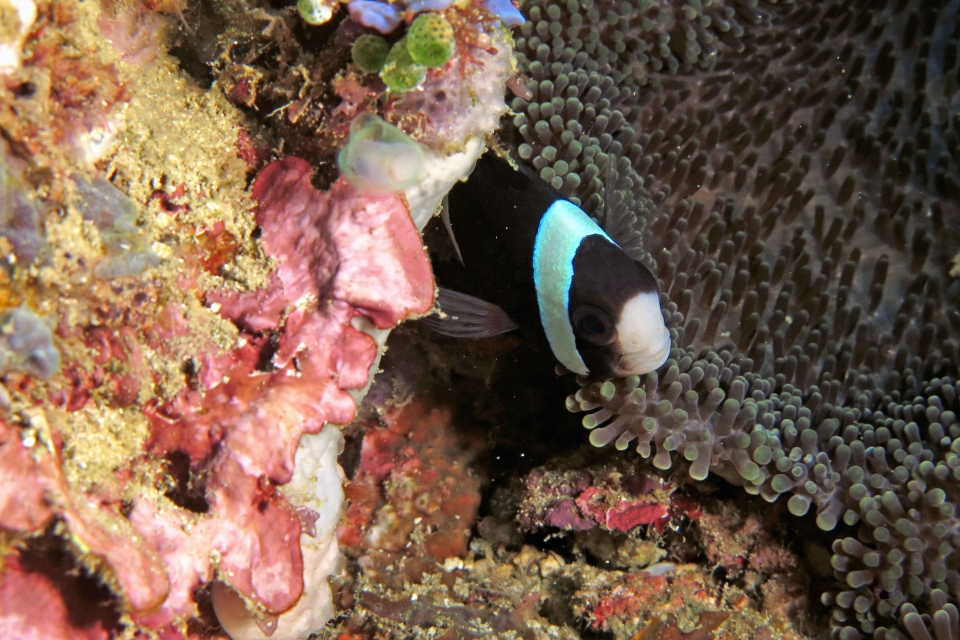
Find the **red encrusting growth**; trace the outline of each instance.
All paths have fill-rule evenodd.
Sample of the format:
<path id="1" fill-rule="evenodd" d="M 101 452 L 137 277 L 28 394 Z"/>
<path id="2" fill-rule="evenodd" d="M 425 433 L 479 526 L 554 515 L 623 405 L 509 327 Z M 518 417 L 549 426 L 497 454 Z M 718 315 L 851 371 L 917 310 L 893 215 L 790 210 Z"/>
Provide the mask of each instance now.
<path id="1" fill-rule="evenodd" d="M 660 532 L 674 514 L 672 487 L 656 477 L 622 473 L 608 469 L 593 469 L 568 474 L 538 470 L 532 472 L 526 477 L 527 496 L 521 507 L 520 522 L 526 529 L 546 525 L 569 531 L 586 531 L 600 526 L 606 530 L 626 533 L 642 525 L 651 526 Z"/>
<path id="2" fill-rule="evenodd" d="M 15 532 L 40 532 L 54 517 L 64 521 L 68 538 L 98 565 L 120 597 L 120 607 L 143 628 L 177 636 L 176 625 L 198 614 L 193 592 L 217 576 L 268 614 L 279 614 L 297 603 L 303 588 L 303 564 L 299 540 L 305 520 L 276 488 L 292 479 L 295 452 L 302 434 L 319 432 L 326 422 L 342 424 L 352 421 L 356 405 L 348 391 L 364 387 L 378 350 L 373 338 L 353 326 L 355 318 L 364 317 L 381 329 L 428 311 L 433 303 L 433 278 L 420 238 L 401 197 L 364 194 L 342 180 L 323 193 L 310 185 L 310 164 L 290 157 L 264 167 L 253 186 L 263 250 L 275 265 L 263 289 L 251 292 L 199 291 L 209 305 L 241 328 L 237 346 L 223 353 L 212 347 L 193 354 L 190 383 L 169 400 L 138 404 L 138 381 L 155 379 L 144 353 L 166 353 L 173 342 L 190 335 L 186 306 L 174 301 L 157 307 L 154 313 L 126 313 L 125 322 L 91 329 L 80 336 L 64 328 L 62 339 L 82 339 L 91 356 L 92 371 L 68 366 L 77 387 L 56 395 L 56 404 L 78 410 L 91 400 L 91 386 L 111 403 L 143 414 L 151 431 L 143 456 L 157 459 L 186 454 L 192 478 L 199 479 L 201 507 L 187 508 L 167 494 L 139 490 L 124 503 L 116 489 L 79 491 L 68 484 L 61 469 L 61 445 L 55 430 L 0 423 L 0 528 Z M 185 255 L 182 288 L 198 292 L 198 272 L 223 259 L 198 252 Z M 1 580 L 20 580 L 15 553 L 7 559 Z M 116 473 L 121 486 L 135 481 L 135 473 Z M 80 637 L 73 630 L 44 637 Z M 141 295 L 148 301 L 153 294 L 147 287 Z"/>
<path id="3" fill-rule="evenodd" d="M 42 573 L 25 569 L 16 557 L 3 558 L 3 570 L 0 574 L 0 637 L 21 640 L 59 639 L 68 640 L 106 640 L 111 636 L 98 620 L 78 624 L 71 616 L 55 583 Z"/>
<path id="4" fill-rule="evenodd" d="M 450 427 L 450 415 L 447 410 L 435 408 L 422 399 L 414 399 L 403 406 L 388 408 L 382 417 L 382 424 L 367 424 L 362 444 L 360 463 L 354 477 L 345 489 L 349 501 L 345 523 L 340 527 L 339 538 L 345 553 L 369 557 L 371 570 L 381 572 L 391 563 L 399 561 L 402 568 L 400 577 L 417 583 L 423 572 L 432 572 L 449 557 L 464 557 L 480 503 L 480 481 L 469 470 L 470 455 L 457 441 Z"/>

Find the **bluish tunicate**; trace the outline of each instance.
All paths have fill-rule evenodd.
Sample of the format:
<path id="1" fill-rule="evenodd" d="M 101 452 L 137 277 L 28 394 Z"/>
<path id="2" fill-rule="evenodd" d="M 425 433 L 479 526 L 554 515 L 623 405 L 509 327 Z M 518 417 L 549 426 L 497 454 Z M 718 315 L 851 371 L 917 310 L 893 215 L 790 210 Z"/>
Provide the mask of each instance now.
<path id="1" fill-rule="evenodd" d="M 42 379 L 48 379 L 59 369 L 60 355 L 52 343 L 52 333 L 49 327 L 34 313 L 26 307 L 20 307 L 0 314 L 0 373 L 16 370 L 26 371 Z"/>
<path id="2" fill-rule="evenodd" d="M 454 0 L 414 0 L 408 3 L 408 9 L 416 13 L 428 11 L 442 11 L 450 7 L 454 2 Z"/>
<path id="3" fill-rule="evenodd" d="M 523 15 L 510 0 L 484 0 L 483 6 L 492 13 L 500 17 L 507 26 L 518 26 L 524 24 L 526 20 Z"/>
<path id="4" fill-rule="evenodd" d="M 107 250 L 107 257 L 95 266 L 94 275 L 102 280 L 138 275 L 148 268 L 159 265 L 159 257 L 147 246 L 141 232 L 136 224 L 138 213 L 137 208 L 127 195 L 103 178 L 97 177 L 91 183 L 81 178 L 75 178 L 76 192 L 78 196 L 77 207 L 84 219 L 94 223 L 100 231 L 101 238 Z"/>
<path id="5" fill-rule="evenodd" d="M 46 241 L 43 233 L 41 211 L 37 204 L 28 193 L 25 186 L 4 161 L 0 158 L 0 237 L 6 238 L 12 246 L 17 262 L 28 264 L 33 262 L 39 257 L 46 246 Z"/>
<path id="6" fill-rule="evenodd" d="M 356 21 L 363 25 L 377 30 L 384 34 L 392 32 L 399 24 L 401 20 L 401 14 L 392 5 L 374 0 L 352 0 L 348 6 L 351 17 Z"/>
<path id="7" fill-rule="evenodd" d="M 157 266 L 160 261 L 158 256 L 149 249 L 126 250 L 116 256 L 104 260 L 97 264 L 94 270 L 95 277 L 102 280 L 109 280 L 121 277 L 130 277 L 139 275 L 149 268 Z"/>
<path id="8" fill-rule="evenodd" d="M 136 222 L 138 214 L 135 204 L 125 194 L 108 181 L 100 177 L 95 177 L 91 183 L 80 177 L 75 177 L 76 192 L 79 197 L 77 207 L 84 219 L 94 223 L 100 230 L 113 229 L 120 233 L 137 233 Z"/>

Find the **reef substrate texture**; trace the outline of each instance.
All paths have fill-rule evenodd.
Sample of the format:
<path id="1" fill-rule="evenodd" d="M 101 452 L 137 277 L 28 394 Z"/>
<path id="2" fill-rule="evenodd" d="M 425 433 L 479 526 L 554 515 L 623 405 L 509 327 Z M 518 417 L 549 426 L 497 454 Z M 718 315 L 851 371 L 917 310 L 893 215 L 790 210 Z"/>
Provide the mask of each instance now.
<path id="1" fill-rule="evenodd" d="M 351 481 L 344 487 L 349 505 L 340 532 L 341 547 L 348 559 L 347 576 L 337 582 L 338 609 L 344 614 L 320 634 L 320 638 L 521 638 L 644 637 L 648 638 L 801 639 L 794 622 L 808 605 L 802 561 L 782 544 L 782 514 L 755 505 L 749 510 L 708 497 L 699 499 L 657 476 L 656 470 L 639 471 L 636 458 L 589 465 L 569 460 L 553 460 L 564 471 L 535 469 L 521 482 L 514 477 L 481 504 L 481 496 L 489 484 L 489 445 L 473 417 L 454 418 L 448 401 L 463 402 L 456 390 L 441 398 L 443 369 L 432 369 L 444 356 L 427 332 L 419 336 L 403 329 L 391 341 L 384 372 L 364 402 L 360 419 L 348 428 L 344 463 Z M 570 519 L 572 501 L 587 515 L 584 519 Z M 710 577 L 720 566 L 730 579 L 726 584 Z M 494 356 L 473 353 L 470 361 L 483 363 Z M 661 562 L 670 553 L 675 562 Z"/>
<path id="2" fill-rule="evenodd" d="M 328 439 L 325 476 L 309 478 L 327 501 L 300 504 L 290 492 L 301 438 L 353 420 L 357 392 L 365 388 L 381 346 L 372 337 L 432 308 L 434 288 L 431 269 L 406 196 L 363 189 L 334 174 L 318 189 L 311 182 L 321 155 L 329 168 L 341 139 L 329 131 L 328 144 L 307 160 L 280 156 L 282 133 L 244 116 L 219 87 L 196 83 L 167 52 L 165 33 L 191 19 L 185 3 L 39 2 L 23 46 L 22 64 L 0 72 L 0 123 L 5 141 L 0 152 L 0 479 L 0 634 L 4 637 L 224 637 L 210 606 L 213 581 L 242 597 L 240 611 L 269 629 L 309 591 L 329 614 L 328 574 L 305 570 L 304 551 L 323 523 L 339 518 L 341 488 L 334 461 L 339 435 Z M 266 26 L 294 53 L 298 15 L 266 11 L 257 3 L 237 3 L 216 16 L 220 29 L 267 39 Z M 500 23 L 482 8 L 472 8 L 485 22 L 471 32 L 500 64 L 462 63 L 450 75 L 486 68 L 499 99 L 509 60 L 502 30 L 497 51 L 482 30 Z M 332 75 L 357 76 L 340 58 L 321 83 L 327 102 L 300 110 L 317 121 L 337 107 Z M 356 114 L 378 108 L 376 91 L 341 110 L 337 124 L 344 132 Z M 488 106 L 477 126 L 493 126 L 505 106 L 500 102 Z M 430 119 L 393 105 L 394 120 L 407 116 L 428 132 Z M 327 526 L 328 559 L 340 566 L 333 526 Z M 461 138 L 441 140 L 461 149 L 476 129 L 458 129 Z"/>
<path id="3" fill-rule="evenodd" d="M 832 547 L 836 588 L 822 596 L 833 609 L 833 629 L 839 638 L 956 638 L 960 632 L 956 603 L 960 594 L 960 435 L 958 387 L 960 291 L 950 272 L 960 244 L 960 77 L 957 2 L 562 2 L 539 0 L 525 6 L 529 16 L 516 41 L 530 96 L 515 98 L 513 123 L 520 156 L 624 238 L 661 279 L 666 315 L 676 339 L 671 358 L 661 371 L 625 380 L 580 379 L 582 390 L 567 400 L 571 411 L 594 411 L 583 419 L 596 446 L 632 447 L 662 470 L 684 464 L 696 480 L 712 472 L 772 502 L 782 496 L 796 516 L 814 512 L 820 529 L 840 532 Z"/>

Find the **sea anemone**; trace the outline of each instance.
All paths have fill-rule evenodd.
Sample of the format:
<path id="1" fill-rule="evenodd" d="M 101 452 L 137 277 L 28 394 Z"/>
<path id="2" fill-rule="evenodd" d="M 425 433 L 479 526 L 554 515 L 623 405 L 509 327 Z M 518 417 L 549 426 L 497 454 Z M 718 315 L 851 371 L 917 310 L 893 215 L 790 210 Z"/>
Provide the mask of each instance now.
<path id="1" fill-rule="evenodd" d="M 583 389 L 567 401 L 570 410 L 597 410 L 584 419 L 595 445 L 634 446 L 663 470 L 684 459 L 698 480 L 711 471 L 771 501 L 785 493 L 796 516 L 815 506 L 820 528 L 859 524 L 857 538 L 837 539 L 832 563 L 841 586 L 826 596 L 839 637 L 919 638 L 958 632 L 954 602 L 960 593 L 957 553 L 957 437 L 958 290 L 948 271 L 959 246 L 957 231 L 960 176 L 956 8 L 906 3 L 827 3 L 717 2 L 682 8 L 669 3 L 557 2 L 531 2 L 517 45 L 533 98 L 513 100 L 518 153 L 566 195 L 574 197 L 607 226 L 627 228 L 638 256 L 655 264 L 676 346 L 661 371 L 623 380 L 578 379 Z M 624 212 L 624 200 L 660 205 Z"/>

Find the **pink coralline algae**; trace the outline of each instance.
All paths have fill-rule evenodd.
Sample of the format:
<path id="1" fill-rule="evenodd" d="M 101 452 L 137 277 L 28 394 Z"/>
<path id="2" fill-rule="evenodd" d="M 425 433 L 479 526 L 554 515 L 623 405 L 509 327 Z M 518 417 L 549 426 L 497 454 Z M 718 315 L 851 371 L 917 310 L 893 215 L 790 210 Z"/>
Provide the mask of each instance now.
<path id="1" fill-rule="evenodd" d="M 657 478 L 619 472 L 611 469 L 592 469 L 585 472 L 560 472 L 536 470 L 528 475 L 526 481 L 527 493 L 521 507 L 520 522 L 526 529 L 546 525 L 569 531 L 586 531 L 599 526 L 610 531 L 627 532 L 641 525 L 651 525 L 660 531 L 674 513 L 671 497 L 672 488 Z"/>
<path id="2" fill-rule="evenodd" d="M 19 640 L 46 640 L 56 638 L 68 640 L 107 640 L 109 634 L 98 621 L 87 624 L 78 624 L 70 618 L 70 614 L 62 599 L 57 585 L 42 573 L 25 570 L 17 559 L 11 559 L 5 564 L 3 573 L 0 573 L 0 637 Z"/>
<path id="3" fill-rule="evenodd" d="M 784 582 L 771 581 L 759 586 L 763 596 L 760 604 L 735 587 L 728 587 L 720 597 L 707 572 L 694 565 L 679 565 L 669 576 L 653 576 L 647 571 L 618 572 L 614 575 L 596 578 L 584 584 L 574 596 L 575 607 L 592 629 L 610 632 L 616 637 L 638 640 L 738 640 L 742 638 L 795 640 L 804 637 L 796 628 L 798 603 L 804 600 L 805 585 L 798 574 L 786 575 Z"/>
<path id="4" fill-rule="evenodd" d="M 182 582 L 180 594 L 189 594 L 203 577 L 210 578 L 206 548 L 220 550 L 219 577 L 270 613 L 280 613 L 296 603 L 302 589 L 298 515 L 272 487 L 291 480 L 294 455 L 301 433 L 317 433 L 325 422 L 344 423 L 351 421 L 356 405 L 347 390 L 365 387 L 377 350 L 372 338 L 352 327 L 351 319 L 362 314 L 384 329 L 408 315 L 425 313 L 432 304 L 432 277 L 421 242 L 403 203 L 397 198 L 365 195 L 341 180 L 327 193 L 318 192 L 309 184 L 310 167 L 304 160 L 289 158 L 268 165 L 259 175 L 252 192 L 260 204 L 257 214 L 265 252 L 278 263 L 267 288 L 253 293 L 211 295 L 221 306 L 221 313 L 251 331 L 281 331 L 271 373 L 257 375 L 249 361 L 242 360 L 222 375 L 228 381 L 213 389 L 168 428 L 188 442 L 199 438 L 215 445 L 215 433 L 222 433 L 206 490 L 211 512 L 185 536 L 181 522 L 184 514 L 169 510 L 167 523 L 145 503 L 139 503 L 132 516 L 167 555 L 168 566 L 182 557 L 205 558 Z M 193 451 L 194 463 L 210 452 Z M 187 612 L 171 610 L 172 619 Z M 305 305 L 320 300 L 318 308 Z"/>
<path id="5" fill-rule="evenodd" d="M 18 429 L 4 421 L 0 423 L 0 529 L 27 532 L 41 530 L 56 514 L 69 527 L 73 541 L 88 557 L 109 559 L 110 573 L 122 591 L 130 608 L 139 611 L 149 610 L 161 604 L 170 587 L 170 582 L 155 551 L 149 546 L 143 546 L 134 527 L 120 513 L 117 507 L 74 491 L 67 484 L 60 469 L 58 452 L 42 419 L 38 418 L 25 429 Z M 24 584 L 41 591 L 45 588 L 40 582 L 23 579 Z"/>
<path id="6" fill-rule="evenodd" d="M 763 638 L 800 638 L 798 624 L 805 614 L 808 582 L 800 560 L 776 535 L 778 514 L 753 507 L 739 508 L 712 497 L 694 498 L 676 490 L 669 498 L 670 529 L 663 528 L 654 538 L 671 561 L 620 571 L 595 574 L 580 585 L 575 598 L 579 612 L 593 628 L 612 632 L 618 637 L 631 637 L 653 640 Z M 718 597 L 716 589 L 718 575 L 724 575 L 724 593 Z M 690 622 L 698 614 L 701 618 L 695 626 Z M 702 556 L 706 561 L 685 562 Z M 643 621 L 637 634 L 637 620 Z"/>
<path id="7" fill-rule="evenodd" d="M 188 508 L 154 491 L 120 496 L 116 490 L 79 489 L 64 480 L 62 441 L 40 412 L 24 411 L 18 421 L 0 421 L 0 528 L 9 532 L 38 533 L 57 518 L 81 563 L 94 568 L 120 600 L 120 609 L 141 627 L 180 637 L 183 622 L 198 615 L 194 590 L 217 577 L 266 615 L 276 615 L 295 605 L 303 589 L 303 563 L 299 541 L 304 519 L 276 487 L 291 481 L 297 445 L 302 434 L 319 432 L 325 423 L 346 424 L 354 417 L 355 403 L 348 391 L 365 387 L 378 350 L 373 338 L 352 326 L 356 317 L 366 318 L 377 328 L 389 328 L 404 318 L 426 313 L 433 304 L 433 278 L 420 238 L 401 197 L 364 194 L 341 179 L 327 192 L 319 192 L 310 185 L 311 165 L 294 157 L 268 164 L 258 175 L 253 188 L 263 250 L 275 265 L 262 289 L 248 292 L 208 292 L 206 303 L 241 329 L 233 350 L 195 354 L 196 381 L 169 400 L 137 404 L 137 392 L 122 394 L 124 375 L 110 373 L 108 363 L 122 362 L 125 371 L 144 374 L 141 334 L 150 349 L 162 352 L 166 341 L 186 332 L 183 313 L 175 303 L 166 304 L 143 332 L 94 330 L 87 336 L 97 370 L 89 372 L 70 364 L 77 387 L 59 400 L 78 409 L 88 402 L 82 388 L 112 380 L 123 403 L 147 417 L 151 432 L 144 458 L 187 454 L 191 481 L 200 484 L 199 504 Z M 18 569 L 16 552 L 2 564 L 0 591 L 14 584 L 50 600 L 54 590 L 40 579 Z M 44 620 L 16 621 L 5 608 L 0 624 L 28 625 L 19 631 L 52 638 L 95 637 L 73 629 L 47 634 Z M 189 268 L 183 275 L 183 286 L 196 288 Z"/>
<path id="8" fill-rule="evenodd" d="M 698 580 L 699 576 L 692 572 L 681 571 L 676 576 L 662 577 L 652 577 L 643 572 L 625 573 L 612 583 L 590 594 L 582 594 L 583 600 L 588 603 L 584 610 L 591 628 L 609 630 L 615 621 L 634 619 L 650 619 L 648 612 L 653 609 L 661 613 L 673 613 L 681 609 L 686 603 L 695 602 L 708 606 L 713 597 L 708 588 Z"/>
<path id="9" fill-rule="evenodd" d="M 260 174 L 254 188 L 254 196 L 261 204 L 257 220 L 263 231 L 262 241 L 265 251 L 278 262 L 270 287 L 252 294 L 218 294 L 210 297 L 221 305 L 221 312 L 254 332 L 277 328 L 286 307 L 312 299 L 328 298 L 334 315 L 344 318 L 362 314 L 370 318 L 378 328 L 389 328 L 409 315 L 422 314 L 432 307 L 433 294 L 432 276 L 419 234 L 409 218 L 406 206 L 400 197 L 362 191 L 341 178 L 327 194 L 313 189 L 309 181 L 311 168 L 304 160 L 288 158 L 267 166 Z M 295 355 L 299 347 L 288 339 L 277 354 L 281 360 Z M 316 315 L 300 331 L 315 331 L 325 315 Z M 302 313 L 294 322 L 303 322 Z"/>
<path id="10" fill-rule="evenodd" d="M 697 521 L 705 554 L 712 565 L 726 570 L 729 579 L 741 577 L 746 570 L 765 575 L 784 575 L 797 568 L 798 560 L 794 555 L 774 542 L 771 531 L 775 529 L 778 512 L 771 510 L 768 521 L 763 521 L 754 513 L 744 515 L 730 505 L 721 505 L 705 511 Z"/>

